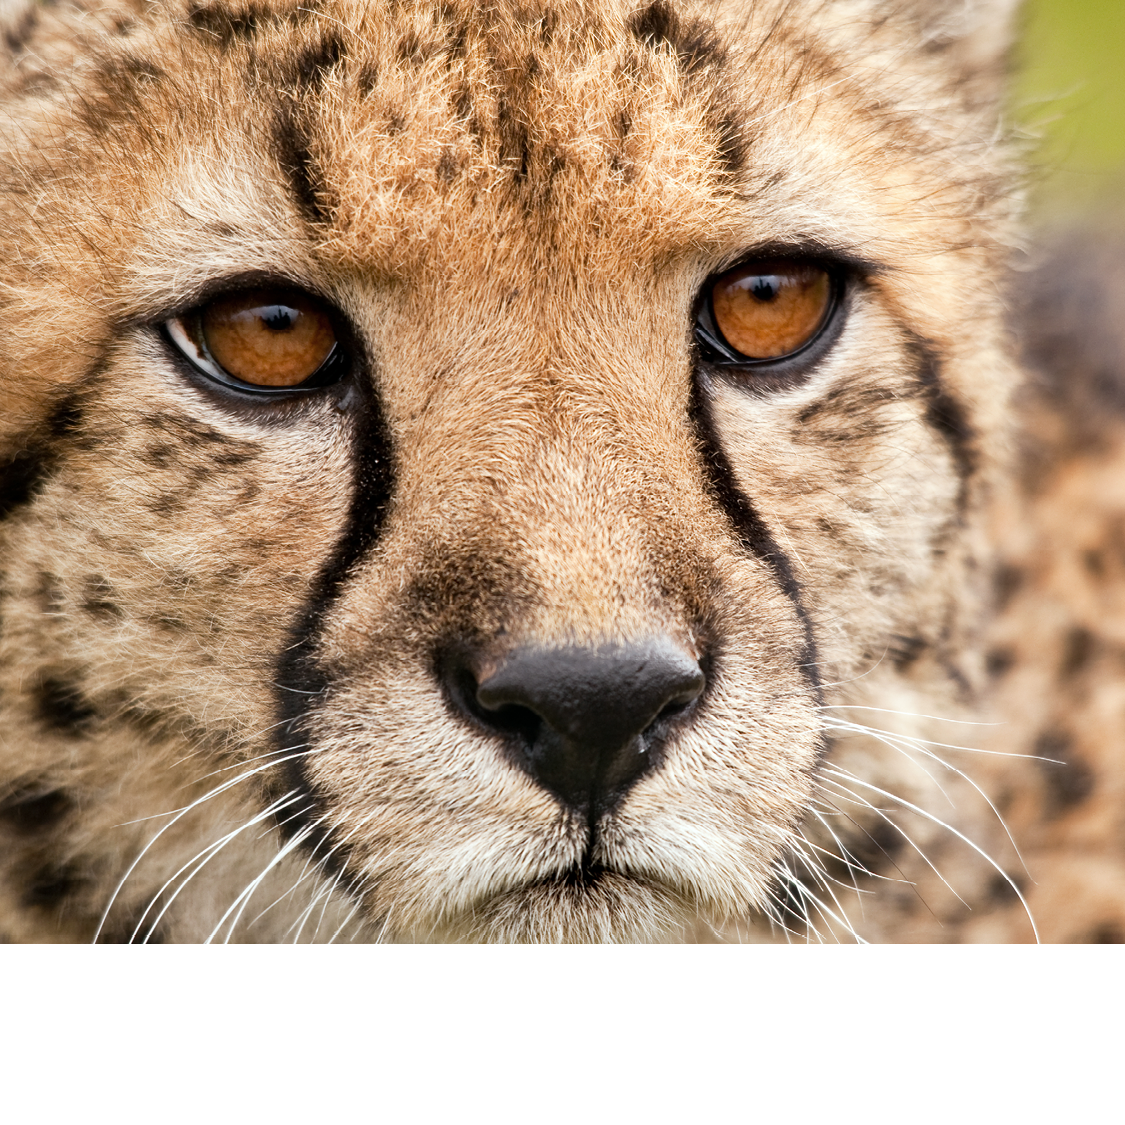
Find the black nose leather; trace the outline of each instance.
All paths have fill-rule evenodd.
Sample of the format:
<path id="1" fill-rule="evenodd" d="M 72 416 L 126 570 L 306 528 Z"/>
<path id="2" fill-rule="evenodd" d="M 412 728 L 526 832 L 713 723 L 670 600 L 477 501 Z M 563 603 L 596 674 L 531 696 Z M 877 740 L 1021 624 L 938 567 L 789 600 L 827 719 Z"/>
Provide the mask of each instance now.
<path id="1" fill-rule="evenodd" d="M 704 686 L 704 675 L 697 662 L 666 637 L 628 645 L 598 648 L 524 649 L 511 653 L 502 665 L 471 690 L 470 708 L 478 718 L 499 731 L 518 736 L 524 768 L 543 786 L 573 810 L 592 816 L 610 806 L 643 774 L 656 766 L 663 727 L 698 697 Z"/>

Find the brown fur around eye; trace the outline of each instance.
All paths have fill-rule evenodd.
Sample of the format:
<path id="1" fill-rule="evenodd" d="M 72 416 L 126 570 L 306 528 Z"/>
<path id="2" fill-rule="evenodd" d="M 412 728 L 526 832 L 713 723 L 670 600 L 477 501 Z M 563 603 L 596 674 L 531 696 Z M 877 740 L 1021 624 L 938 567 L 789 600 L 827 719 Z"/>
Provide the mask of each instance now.
<path id="1" fill-rule="evenodd" d="M 275 290 L 254 290 L 216 299 L 201 311 L 199 327 L 203 341 L 214 360 L 231 376 L 256 386 L 287 387 L 300 385 L 318 370 L 330 354 L 335 343 L 335 334 L 328 315 L 318 303 L 305 295 Z"/>
<path id="2" fill-rule="evenodd" d="M 756 360 L 780 358 L 797 350 L 810 341 L 822 325 L 830 308 L 832 287 L 828 273 L 816 266 L 791 261 L 777 260 L 743 265 L 721 276 L 712 286 L 711 299 L 715 324 L 729 346 L 747 358 Z"/>

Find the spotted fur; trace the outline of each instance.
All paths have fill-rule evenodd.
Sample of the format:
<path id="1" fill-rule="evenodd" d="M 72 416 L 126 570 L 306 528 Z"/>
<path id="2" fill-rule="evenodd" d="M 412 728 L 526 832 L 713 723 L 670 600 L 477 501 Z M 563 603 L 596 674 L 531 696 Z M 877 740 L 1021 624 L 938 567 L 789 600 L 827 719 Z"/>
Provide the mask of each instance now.
<path id="1" fill-rule="evenodd" d="M 1010 3 L 916 5 L 900 0 L 683 2 L 290 0 L 19 2 L 5 8 L 0 354 L 6 408 L 0 421 L 0 724 L 0 925 L 11 940 L 381 940 L 621 941 L 772 936 L 885 940 L 1029 937 L 1028 906 L 1061 883 L 1031 891 L 997 814 L 976 789 L 981 757 L 943 744 L 984 745 L 988 679 L 1003 675 L 1004 644 L 983 638 L 991 573 L 1023 573 L 991 544 L 1012 511 L 1012 395 L 1020 379 L 1003 319 L 1017 197 L 998 113 Z M 482 676 L 522 650 L 599 652 L 656 637 L 689 655 L 707 674 L 703 696 L 660 737 L 638 781 L 595 814 L 568 807 L 524 769 L 510 743 L 458 707 L 445 666 L 470 649 Z M 339 309 L 352 370 L 326 391 L 263 403 L 228 394 L 190 371 L 158 326 L 227 287 L 266 280 L 304 287 Z M 831 258 L 851 279 L 838 338 L 797 385 L 757 390 L 702 363 L 690 326 L 706 278 L 765 251 Z M 1104 784 L 1063 710 L 1023 757 L 983 772 L 1011 790 L 998 812 L 1038 801 L 1029 825 L 1078 816 Z M 1084 675 L 1101 650 L 1093 630 L 1070 624 L 1061 677 Z"/>

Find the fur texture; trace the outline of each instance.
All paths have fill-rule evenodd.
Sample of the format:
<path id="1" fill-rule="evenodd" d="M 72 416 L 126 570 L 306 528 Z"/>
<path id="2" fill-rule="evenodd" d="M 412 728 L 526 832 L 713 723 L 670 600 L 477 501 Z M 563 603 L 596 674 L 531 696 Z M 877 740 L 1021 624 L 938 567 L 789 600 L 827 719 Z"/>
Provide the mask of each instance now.
<path id="1" fill-rule="evenodd" d="M 585 3 L 579 0 L 77 2 L 6 11 L 0 307 L 3 604 L 0 637 L 0 926 L 12 940 L 411 940 L 612 941 L 771 936 L 944 940 L 1030 935 L 1016 851 L 975 783 L 980 758 L 946 744 L 1027 752 L 971 722 L 990 718 L 983 653 L 996 529 L 1013 519 L 1013 361 L 1003 316 L 1017 195 L 998 119 L 1009 6 L 886 2 Z M 511 745 L 454 706 L 441 671 L 449 654 L 471 649 L 479 679 L 524 649 L 596 651 L 665 637 L 706 669 L 707 688 L 627 794 L 595 816 L 569 810 L 513 760 Z M 337 308 L 353 368 L 324 392 L 261 402 L 211 386 L 175 354 L 159 325 L 219 292 L 268 281 L 305 288 Z M 706 366 L 693 342 L 692 323 L 705 279 L 757 253 L 831 260 L 848 278 L 835 339 L 796 384 L 765 390 Z M 1041 763 L 986 759 L 985 775 L 1022 798 Z"/>

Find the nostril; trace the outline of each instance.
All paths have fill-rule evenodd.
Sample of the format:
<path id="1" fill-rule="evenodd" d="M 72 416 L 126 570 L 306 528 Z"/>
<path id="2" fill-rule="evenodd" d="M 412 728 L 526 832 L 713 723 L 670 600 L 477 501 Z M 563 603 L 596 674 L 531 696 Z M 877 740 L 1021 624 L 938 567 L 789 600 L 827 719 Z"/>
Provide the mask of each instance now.
<path id="1" fill-rule="evenodd" d="M 690 697 L 674 700 L 665 706 L 647 730 L 651 730 L 663 722 L 681 715 L 692 707 L 700 692 L 694 692 Z"/>
<path id="2" fill-rule="evenodd" d="M 502 735 L 517 736 L 531 744 L 538 737 L 542 722 L 541 717 L 528 707 L 512 701 L 489 698 L 487 690 L 482 693 L 470 658 L 465 653 L 455 652 L 443 654 L 437 661 L 437 674 L 454 705 L 461 711 L 470 715 L 484 726 Z"/>
<path id="3" fill-rule="evenodd" d="M 543 719 L 527 707 L 514 704 L 505 704 L 493 709 L 480 702 L 478 693 L 479 706 L 476 713 L 485 723 L 504 733 L 520 736 L 529 743 L 534 743 L 539 734 Z"/>

